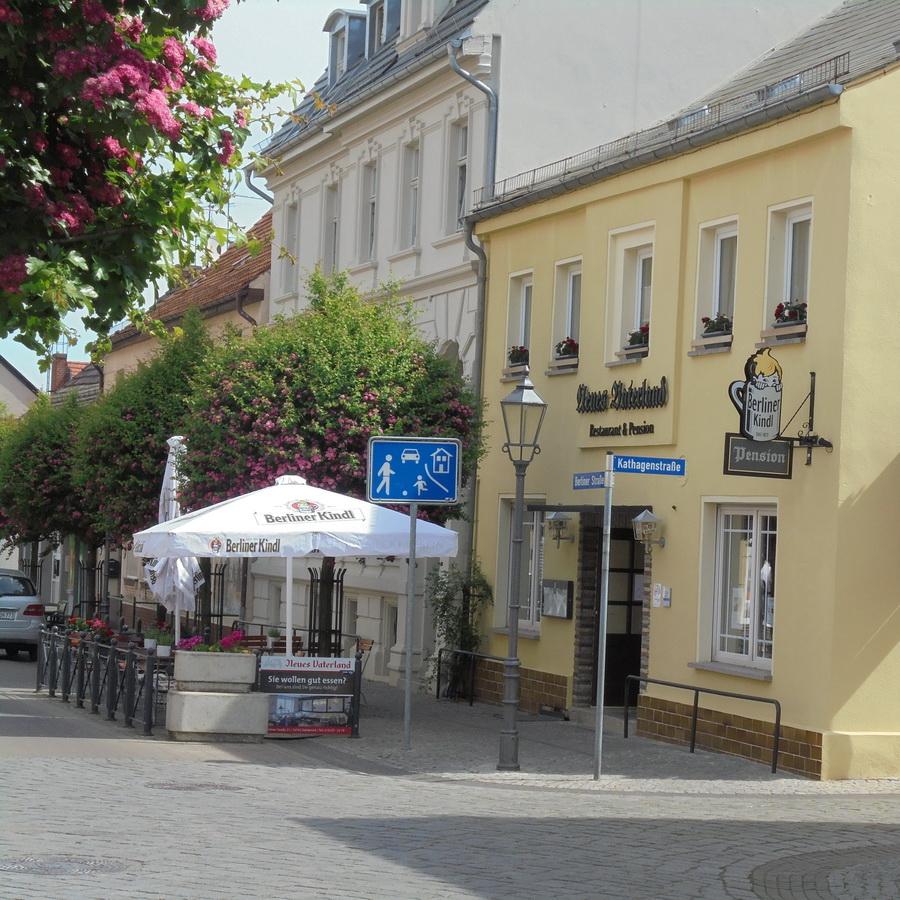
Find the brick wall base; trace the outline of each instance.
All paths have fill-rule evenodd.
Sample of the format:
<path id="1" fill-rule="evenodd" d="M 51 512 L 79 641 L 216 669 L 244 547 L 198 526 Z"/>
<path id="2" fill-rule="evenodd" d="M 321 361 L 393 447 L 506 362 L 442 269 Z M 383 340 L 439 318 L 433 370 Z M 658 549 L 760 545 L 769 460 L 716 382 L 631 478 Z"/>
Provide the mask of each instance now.
<path id="1" fill-rule="evenodd" d="M 771 760 L 773 741 L 773 723 L 729 714 L 700 707 L 698 717 L 696 746 L 768 764 Z M 638 701 L 637 735 L 680 744 L 689 744 L 692 713 L 692 706 L 641 694 Z M 821 774 L 822 748 L 822 733 L 782 725 L 777 768 L 818 779 Z"/>
<path id="2" fill-rule="evenodd" d="M 542 707 L 562 711 L 567 708 L 567 697 L 568 681 L 567 677 L 524 668 L 520 668 L 520 709 L 530 713 L 539 713 Z M 480 702 L 500 704 L 503 698 L 503 664 L 495 661 L 478 659 L 475 678 L 475 697 Z"/>

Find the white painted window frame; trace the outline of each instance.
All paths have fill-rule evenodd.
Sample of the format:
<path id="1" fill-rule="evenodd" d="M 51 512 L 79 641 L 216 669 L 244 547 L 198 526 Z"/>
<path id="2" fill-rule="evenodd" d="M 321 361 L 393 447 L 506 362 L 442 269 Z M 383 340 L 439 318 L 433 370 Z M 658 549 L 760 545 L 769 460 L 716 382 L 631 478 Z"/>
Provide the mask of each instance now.
<path id="1" fill-rule="evenodd" d="M 805 207 L 788 213 L 785 218 L 784 277 L 783 290 L 785 302 L 795 302 L 796 298 L 791 297 L 791 287 L 793 272 L 792 258 L 793 256 L 794 226 L 801 222 L 809 222 L 809 234 L 807 245 L 805 282 L 807 296 L 796 299 L 802 302 L 808 302 L 810 274 L 810 267 L 812 244 L 812 210 Z"/>
<path id="2" fill-rule="evenodd" d="M 737 221 L 733 223 L 716 228 L 713 237 L 713 270 L 711 306 L 712 318 L 724 313 L 733 319 L 736 302 L 737 265 L 738 243 L 738 228 Z M 722 258 L 722 246 L 725 240 L 735 238 L 735 272 L 734 276 L 735 282 L 732 288 L 732 301 L 731 310 L 723 310 L 720 305 L 721 298 Z"/>
<path id="3" fill-rule="evenodd" d="M 379 167 L 377 161 L 371 161 L 361 166 L 360 241 L 359 263 L 369 262 L 375 259 L 377 239 L 378 207 L 378 185 Z"/>
<path id="4" fill-rule="evenodd" d="M 725 515 L 752 516 L 751 557 L 748 561 L 748 568 L 755 573 L 759 568 L 757 553 L 760 547 L 761 521 L 764 516 L 774 516 L 776 520 L 775 539 L 777 549 L 779 514 L 777 504 L 762 503 L 757 500 L 748 503 L 733 502 L 717 504 L 715 510 L 715 547 L 710 658 L 714 662 L 771 672 L 774 654 L 774 628 L 772 643 L 772 657 L 759 656 L 755 649 L 760 638 L 758 630 L 760 596 L 759 598 L 759 578 L 752 579 L 752 592 L 749 605 L 748 654 L 740 654 L 720 649 L 719 644 L 722 633 L 722 613 L 725 567 L 724 563 L 726 548 L 724 525 Z M 775 597 L 773 597 L 772 606 L 774 620 Z"/>

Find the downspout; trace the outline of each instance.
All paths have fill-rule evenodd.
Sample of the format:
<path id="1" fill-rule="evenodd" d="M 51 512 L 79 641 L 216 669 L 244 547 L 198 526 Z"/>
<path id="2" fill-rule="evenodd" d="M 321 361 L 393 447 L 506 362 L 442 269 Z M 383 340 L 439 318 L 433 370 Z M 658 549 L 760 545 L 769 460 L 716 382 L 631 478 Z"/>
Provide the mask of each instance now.
<path id="1" fill-rule="evenodd" d="M 236 300 L 236 310 L 239 315 L 254 327 L 258 325 L 257 321 L 244 310 L 243 303 L 248 293 L 248 289 L 243 289 L 237 293 Z"/>
<path id="2" fill-rule="evenodd" d="M 249 189 L 271 205 L 274 201 L 274 197 L 267 194 L 255 185 L 252 180 L 253 171 L 252 166 L 249 166 L 244 169 L 244 177 L 245 183 Z"/>
<path id="3" fill-rule="evenodd" d="M 482 393 L 483 357 L 483 338 L 485 322 L 487 257 L 482 245 L 475 239 L 474 232 L 475 223 L 468 217 L 465 224 L 465 244 L 475 255 L 478 261 L 476 292 L 476 311 L 472 389 L 480 403 Z M 458 56 L 463 44 L 463 38 L 457 37 L 451 41 L 448 47 L 449 63 L 454 72 L 486 95 L 488 103 L 486 178 L 490 200 L 493 196 L 496 173 L 498 122 L 498 94 L 488 85 L 467 72 L 459 65 Z M 471 574 L 475 560 L 474 545 L 474 530 L 476 519 L 476 486 L 478 474 L 478 464 L 476 460 L 468 485 L 465 507 L 469 527 L 463 557 L 466 574 Z"/>

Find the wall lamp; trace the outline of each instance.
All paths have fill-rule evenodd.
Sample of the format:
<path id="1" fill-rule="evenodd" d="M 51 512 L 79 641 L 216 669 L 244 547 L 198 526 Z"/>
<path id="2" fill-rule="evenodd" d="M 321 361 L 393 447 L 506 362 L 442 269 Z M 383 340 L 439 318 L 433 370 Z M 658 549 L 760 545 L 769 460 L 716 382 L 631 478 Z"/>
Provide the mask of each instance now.
<path id="1" fill-rule="evenodd" d="M 551 539 L 555 541 L 558 550 L 562 541 L 574 541 L 574 536 L 567 534 L 569 524 L 571 520 L 570 514 L 560 511 L 554 511 L 549 514 L 545 520 L 549 530 Z"/>
<path id="2" fill-rule="evenodd" d="M 662 521 L 648 509 L 646 509 L 635 517 L 632 521 L 634 536 L 635 540 L 646 544 L 658 544 L 661 548 L 665 546 L 665 538 L 660 535 L 662 525 Z"/>

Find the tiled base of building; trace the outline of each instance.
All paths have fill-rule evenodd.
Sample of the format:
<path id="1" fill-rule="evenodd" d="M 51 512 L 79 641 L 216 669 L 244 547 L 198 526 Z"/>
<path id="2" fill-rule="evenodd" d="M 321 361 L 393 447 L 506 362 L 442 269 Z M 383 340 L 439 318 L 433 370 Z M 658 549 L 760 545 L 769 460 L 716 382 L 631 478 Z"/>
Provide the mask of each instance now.
<path id="1" fill-rule="evenodd" d="M 773 742 L 773 726 L 770 722 L 733 715 L 700 707 L 697 730 L 697 747 L 723 752 L 767 764 L 771 761 Z M 692 713 L 692 706 L 641 694 L 638 705 L 637 734 L 678 744 L 689 744 Z M 782 725 L 777 768 L 818 779 L 821 773 L 822 751 L 822 734 Z"/>
<path id="2" fill-rule="evenodd" d="M 566 709 L 567 701 L 567 677 L 524 668 L 520 668 L 520 710 L 537 714 L 542 708 L 562 711 Z M 503 664 L 488 660 L 478 660 L 475 681 L 475 697 L 480 702 L 501 704 L 503 697 Z"/>

